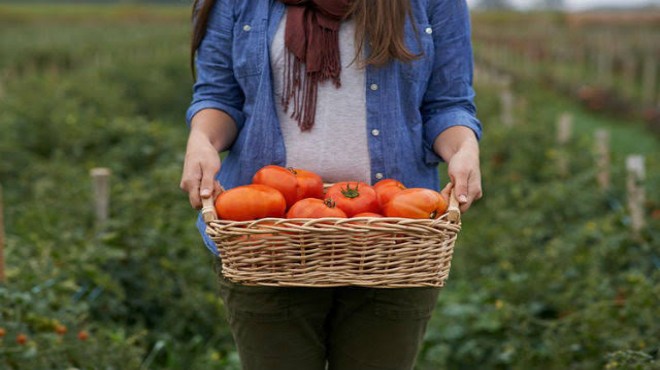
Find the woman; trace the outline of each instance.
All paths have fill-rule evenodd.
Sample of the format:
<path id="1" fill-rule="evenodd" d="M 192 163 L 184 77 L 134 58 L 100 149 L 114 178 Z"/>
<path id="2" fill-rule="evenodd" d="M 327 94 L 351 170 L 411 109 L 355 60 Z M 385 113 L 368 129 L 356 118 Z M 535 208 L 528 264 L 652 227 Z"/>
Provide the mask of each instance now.
<path id="1" fill-rule="evenodd" d="M 216 195 L 220 182 L 226 189 L 249 183 L 256 170 L 268 164 L 304 168 L 319 173 L 325 181 L 358 180 L 374 183 L 383 178 L 396 178 L 409 187 L 441 188 L 436 165 L 442 160 L 448 162 L 448 176 L 456 191 L 463 213 L 481 196 L 478 140 L 482 132 L 473 104 L 472 67 L 469 15 L 465 0 L 216 0 L 206 0 L 194 6 L 195 25 L 192 49 L 197 75 L 192 102 L 187 113 L 190 132 L 181 184 L 193 207 L 201 208 L 201 199 Z M 239 286 L 221 278 L 221 292 L 243 368 L 268 370 L 373 369 L 411 370 L 439 292 L 436 288 L 378 289 L 351 287 L 329 288 L 288 288 Z M 197 220 L 209 250 L 216 252 L 213 244 L 204 233 L 204 222 Z M 221 167 L 218 151 L 230 150 Z"/>

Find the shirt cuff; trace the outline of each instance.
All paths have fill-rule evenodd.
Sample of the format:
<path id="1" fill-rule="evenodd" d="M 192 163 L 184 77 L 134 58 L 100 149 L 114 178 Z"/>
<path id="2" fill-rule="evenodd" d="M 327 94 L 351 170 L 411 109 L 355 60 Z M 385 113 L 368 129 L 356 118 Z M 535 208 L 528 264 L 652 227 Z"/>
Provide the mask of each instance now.
<path id="1" fill-rule="evenodd" d="M 431 119 L 425 123 L 424 130 L 424 139 L 427 151 L 426 156 L 426 162 L 432 164 L 438 163 L 443 160 L 434 152 L 433 147 L 436 138 L 445 130 L 451 127 L 458 126 L 464 126 L 472 129 L 477 139 L 480 140 L 482 133 L 482 126 L 479 120 L 470 112 L 460 107 L 457 107 L 443 112 L 435 113 Z"/>
<path id="2" fill-rule="evenodd" d="M 228 105 L 212 100 L 201 100 L 190 105 L 187 111 L 186 116 L 186 123 L 190 129 L 191 121 L 195 114 L 204 109 L 208 109 L 210 108 L 220 110 L 226 113 L 233 119 L 239 132 L 242 128 L 244 123 L 244 116 L 242 112 Z"/>

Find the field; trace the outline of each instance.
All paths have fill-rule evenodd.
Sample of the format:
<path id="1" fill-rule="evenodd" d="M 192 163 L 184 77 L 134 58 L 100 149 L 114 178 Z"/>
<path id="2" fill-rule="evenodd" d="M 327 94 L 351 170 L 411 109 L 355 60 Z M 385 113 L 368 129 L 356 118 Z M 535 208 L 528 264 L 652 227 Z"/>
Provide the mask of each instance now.
<path id="1" fill-rule="evenodd" d="M 188 65 L 189 11 L 182 7 L 90 6 L 0 6 L 0 178 L 5 235 L 4 256 L 6 280 L 0 283 L 0 369 L 239 369 L 239 365 L 215 282 L 213 261 L 204 248 L 193 224 L 196 214 L 178 187 L 187 131 L 184 121 L 192 80 Z M 568 19 L 556 14 L 475 14 L 476 84 L 479 114 L 485 128 L 481 149 L 485 197 L 465 215 L 448 283 L 442 292 L 418 362 L 418 370 L 493 369 L 606 370 L 660 369 L 660 330 L 658 302 L 660 292 L 660 144 L 654 116 L 659 96 L 638 68 L 633 80 L 626 79 L 622 61 L 611 62 L 613 73 L 600 75 L 574 62 L 559 63 L 559 57 L 535 59 L 516 37 L 515 29 L 548 22 L 563 30 L 551 44 L 556 50 L 573 49 L 562 41 L 575 36 Z M 656 53 L 658 30 L 657 23 L 636 22 L 641 25 L 608 33 L 620 44 L 634 49 L 636 65 Z M 96 222 L 90 171 L 100 166 L 111 170 L 109 217 L 106 223 Z M 646 192 L 639 205 L 644 225 L 631 215 L 626 159 L 630 155 L 644 155 L 645 176 L 631 185 Z M 599 187 L 594 135 L 599 128 L 609 131 L 609 188 Z M 571 136 L 558 144 L 556 123 L 565 112 L 573 117 Z M 607 94 L 585 100 L 584 85 Z M 610 27 L 611 19 L 604 19 L 595 29 Z M 626 102 L 618 107 L 609 100 Z"/>

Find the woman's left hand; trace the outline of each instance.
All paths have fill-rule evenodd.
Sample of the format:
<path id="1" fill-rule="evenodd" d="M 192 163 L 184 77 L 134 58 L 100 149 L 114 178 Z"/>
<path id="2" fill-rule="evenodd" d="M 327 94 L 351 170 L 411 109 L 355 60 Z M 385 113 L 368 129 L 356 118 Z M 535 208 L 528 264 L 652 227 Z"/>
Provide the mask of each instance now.
<path id="1" fill-rule="evenodd" d="M 479 146 L 475 136 L 472 130 L 466 127 L 459 126 L 449 128 L 441 133 L 436 140 L 434 144 L 434 150 L 448 163 L 448 174 L 458 201 L 461 212 L 466 212 L 470 207 L 474 201 L 480 199 L 482 195 L 481 177 L 479 157 Z"/>

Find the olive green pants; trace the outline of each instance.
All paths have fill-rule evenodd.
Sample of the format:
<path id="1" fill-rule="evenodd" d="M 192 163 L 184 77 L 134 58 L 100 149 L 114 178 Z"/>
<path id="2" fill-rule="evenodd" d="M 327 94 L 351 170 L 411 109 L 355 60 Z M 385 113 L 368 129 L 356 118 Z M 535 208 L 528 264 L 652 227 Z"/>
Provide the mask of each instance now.
<path id="1" fill-rule="evenodd" d="M 439 288 L 421 288 L 387 289 L 355 287 L 320 288 L 259 287 L 239 285 L 226 280 L 220 273 L 220 292 L 225 304 L 229 322 L 242 365 L 243 370 L 406 370 L 413 368 L 429 320 L 439 293 Z"/>

